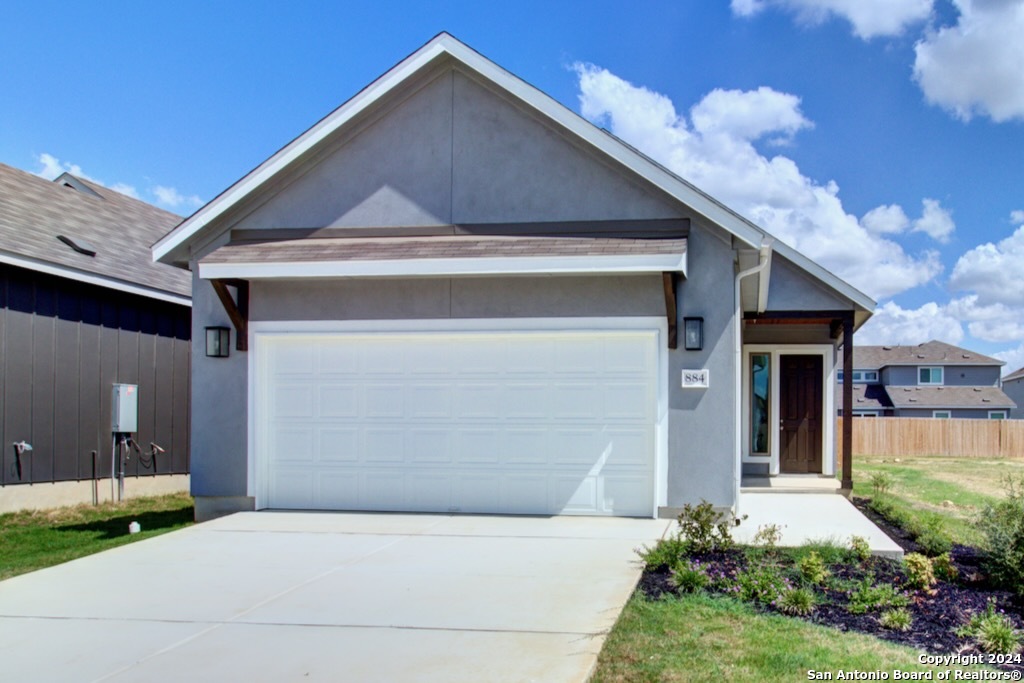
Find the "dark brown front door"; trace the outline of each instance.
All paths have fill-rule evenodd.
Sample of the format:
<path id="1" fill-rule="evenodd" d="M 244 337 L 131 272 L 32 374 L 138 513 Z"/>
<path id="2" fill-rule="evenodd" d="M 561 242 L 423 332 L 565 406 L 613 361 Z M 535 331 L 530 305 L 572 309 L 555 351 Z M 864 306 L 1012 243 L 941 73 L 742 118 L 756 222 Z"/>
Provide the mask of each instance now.
<path id="1" fill-rule="evenodd" d="M 822 384 L 823 358 L 819 355 L 781 355 L 780 416 L 780 442 L 781 446 L 780 469 L 781 473 L 822 473 Z"/>

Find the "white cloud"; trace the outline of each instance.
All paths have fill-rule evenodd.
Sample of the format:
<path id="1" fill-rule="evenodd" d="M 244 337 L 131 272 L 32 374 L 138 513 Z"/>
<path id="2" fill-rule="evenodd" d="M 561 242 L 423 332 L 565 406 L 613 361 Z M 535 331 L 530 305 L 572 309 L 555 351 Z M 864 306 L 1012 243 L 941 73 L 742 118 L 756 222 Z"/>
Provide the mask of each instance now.
<path id="1" fill-rule="evenodd" d="M 960 321 L 934 302 L 929 302 L 916 309 L 905 309 L 891 301 L 878 307 L 873 316 L 856 334 L 854 338 L 855 345 L 918 344 L 934 339 L 957 345 L 963 340 L 964 334 Z"/>
<path id="2" fill-rule="evenodd" d="M 762 226 L 787 243 L 876 298 L 887 298 L 932 280 L 942 269 L 937 253 L 929 251 L 912 257 L 897 243 L 871 231 L 844 210 L 834 181 L 823 185 L 803 175 L 794 161 L 784 156 L 764 157 L 753 144 L 759 140 L 790 136 L 811 125 L 800 110 L 800 99 L 765 87 L 752 91 L 712 91 L 690 110 L 690 122 L 665 95 L 630 84 L 606 70 L 586 63 L 574 65 L 579 78 L 581 112 L 705 191 Z"/>
<path id="3" fill-rule="evenodd" d="M 968 322 L 968 330 L 973 337 L 990 342 L 1010 342 L 1024 339 L 1024 309 L 1010 307 L 1000 303 L 981 304 L 977 293 L 952 300 L 946 307 L 948 313 L 960 320 Z"/>
<path id="4" fill-rule="evenodd" d="M 133 198 L 136 199 L 142 199 L 135 187 L 124 183 L 116 183 L 110 186 L 110 189 Z"/>
<path id="5" fill-rule="evenodd" d="M 954 267 L 950 280 L 950 285 L 954 290 L 976 292 L 980 303 L 984 305 L 999 303 L 1024 309 L 1024 256 L 1024 224 L 1009 236 L 996 244 L 988 243 L 977 246 L 961 256 Z"/>
<path id="6" fill-rule="evenodd" d="M 1015 348 L 991 354 L 993 357 L 1006 362 L 1002 374 L 1004 376 L 1012 373 L 1019 369 L 1024 368 L 1024 342 Z"/>
<path id="7" fill-rule="evenodd" d="M 997 122 L 1024 117 L 1024 3 L 1019 0 L 953 0 L 960 13 L 957 24 L 930 31 L 915 46 L 914 76 L 929 102 L 945 107 L 965 121 L 975 115 L 987 115 Z"/>
<path id="8" fill-rule="evenodd" d="M 937 200 L 927 198 L 922 200 L 923 206 L 922 217 L 913 222 L 913 232 L 923 232 L 940 242 L 944 243 L 949 241 L 949 237 L 956 227 L 949 211 L 942 208 Z"/>
<path id="9" fill-rule="evenodd" d="M 860 222 L 865 229 L 874 234 L 884 234 L 903 233 L 910 225 L 910 221 L 900 205 L 883 205 L 873 209 L 863 216 Z"/>
<path id="10" fill-rule="evenodd" d="M 930 16 L 934 0 L 732 0 L 731 7 L 734 14 L 744 17 L 750 17 L 769 7 L 778 7 L 795 14 L 799 23 L 814 25 L 822 23 L 833 16 L 841 17 L 850 22 L 856 35 L 865 40 L 879 36 L 893 36 L 901 34 L 909 25 L 924 21 Z"/>
<path id="11" fill-rule="evenodd" d="M 940 242 L 945 243 L 949 241 L 949 237 L 955 229 L 955 224 L 949 211 L 941 207 L 938 200 L 926 198 L 922 200 L 923 209 L 921 217 L 911 222 L 900 205 L 883 205 L 871 210 L 861 218 L 860 224 L 869 232 L 876 235 L 899 234 L 909 229 L 915 232 L 923 232 Z"/>
<path id="12" fill-rule="evenodd" d="M 1011 222 L 1015 224 L 1024 224 L 1024 210 L 1016 210 L 1011 212 Z"/>
<path id="13" fill-rule="evenodd" d="M 158 185 L 151 189 L 156 198 L 158 204 L 171 209 L 185 208 L 194 209 L 202 205 L 202 201 L 197 195 L 186 196 L 181 194 L 176 188 Z"/>

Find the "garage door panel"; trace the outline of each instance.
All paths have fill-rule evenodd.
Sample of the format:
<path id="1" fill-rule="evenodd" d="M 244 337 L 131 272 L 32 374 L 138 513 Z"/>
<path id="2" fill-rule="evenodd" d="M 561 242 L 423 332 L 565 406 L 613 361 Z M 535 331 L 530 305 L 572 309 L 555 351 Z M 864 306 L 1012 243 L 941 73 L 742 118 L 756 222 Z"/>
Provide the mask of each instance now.
<path id="1" fill-rule="evenodd" d="M 385 428 L 367 427 L 364 431 L 363 447 L 362 451 L 365 462 L 372 464 L 395 463 L 402 463 L 404 459 L 404 431 L 399 428 Z"/>
<path id="2" fill-rule="evenodd" d="M 278 384 L 275 391 L 272 418 L 306 418 L 314 414 L 314 387 L 310 385 L 302 385 L 288 384 L 283 382 Z"/>
<path id="3" fill-rule="evenodd" d="M 315 426 L 288 424 L 288 426 L 278 426 L 273 430 L 272 443 L 276 456 L 275 460 L 282 463 L 295 462 L 313 462 L 315 458 L 314 439 Z"/>
<path id="4" fill-rule="evenodd" d="M 333 384 L 320 384 L 318 395 L 318 413 L 321 417 L 334 418 L 332 417 L 353 418 L 359 417 L 359 393 L 357 385 Z"/>
<path id="5" fill-rule="evenodd" d="M 500 445 L 503 441 L 501 428 L 485 428 L 469 429 L 465 428 L 459 429 L 456 435 L 455 451 L 455 463 L 462 465 L 482 464 L 499 465 L 501 461 L 500 454 Z"/>
<path id="6" fill-rule="evenodd" d="M 460 382 L 454 387 L 455 397 L 454 403 L 455 407 L 454 416 L 457 420 L 466 419 L 498 419 L 502 414 L 502 389 L 499 384 L 478 382 L 476 383 Z"/>
<path id="7" fill-rule="evenodd" d="M 513 332 L 256 335 L 256 367 L 265 368 L 255 398 L 257 477 L 263 482 L 261 507 L 532 514 L 612 514 L 648 516 L 652 513 L 658 354 L 655 334 L 650 332 Z"/>
<path id="8" fill-rule="evenodd" d="M 359 461 L 359 431 L 356 427 L 338 428 L 327 427 L 318 429 L 317 439 L 319 462 L 336 463 L 354 463 Z"/>
<path id="9" fill-rule="evenodd" d="M 401 384 L 396 383 L 392 384 L 367 384 L 364 389 L 365 401 L 365 415 L 369 418 L 377 418 L 400 419 L 405 417 L 405 387 Z"/>
<path id="10" fill-rule="evenodd" d="M 359 477 L 356 472 L 324 472 L 319 475 L 317 483 L 317 492 L 316 509 L 328 509 L 343 500 L 351 509 L 358 505 Z"/>
<path id="11" fill-rule="evenodd" d="M 479 475 L 462 475 L 455 478 L 453 489 L 453 499 L 458 502 L 459 511 L 466 512 L 503 512 L 503 509 L 495 509 L 502 496 L 502 482 L 501 477 L 495 474 L 481 474 Z"/>

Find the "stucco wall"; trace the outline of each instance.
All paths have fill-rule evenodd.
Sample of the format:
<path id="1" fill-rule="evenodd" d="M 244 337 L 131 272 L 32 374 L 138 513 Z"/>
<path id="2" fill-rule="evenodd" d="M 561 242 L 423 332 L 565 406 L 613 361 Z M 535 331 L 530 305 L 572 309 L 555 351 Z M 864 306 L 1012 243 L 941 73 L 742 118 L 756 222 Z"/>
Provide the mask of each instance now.
<path id="1" fill-rule="evenodd" d="M 844 310 L 850 308 L 850 304 L 823 285 L 809 276 L 783 257 L 775 255 L 772 260 L 767 310 L 772 311 L 787 311 L 796 310 L 807 311 Z"/>
<path id="2" fill-rule="evenodd" d="M 684 317 L 704 317 L 704 349 L 700 351 L 685 351 L 681 342 L 678 349 L 670 353 L 669 367 L 669 436 L 668 503 L 670 507 L 707 500 L 717 506 L 725 507 L 735 504 L 735 481 L 737 465 L 735 455 L 735 421 L 736 405 L 734 341 L 736 321 L 734 317 L 733 250 L 713 234 L 695 227 L 691 232 L 689 247 L 690 275 L 679 287 L 680 327 Z M 681 389 L 681 370 L 688 369 L 706 368 L 710 370 L 710 389 Z"/>

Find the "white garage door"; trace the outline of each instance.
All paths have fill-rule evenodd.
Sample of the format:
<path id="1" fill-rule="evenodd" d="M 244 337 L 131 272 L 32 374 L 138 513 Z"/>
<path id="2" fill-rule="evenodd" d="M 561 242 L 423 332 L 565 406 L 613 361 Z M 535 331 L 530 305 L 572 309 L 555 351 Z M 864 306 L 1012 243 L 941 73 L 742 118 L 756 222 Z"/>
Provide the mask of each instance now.
<path id="1" fill-rule="evenodd" d="M 653 512 L 658 362 L 657 333 L 648 331 L 539 332 L 535 331 L 404 333 L 256 334 L 255 435 L 258 503 L 261 507 L 313 509 L 651 516 Z"/>

